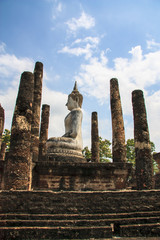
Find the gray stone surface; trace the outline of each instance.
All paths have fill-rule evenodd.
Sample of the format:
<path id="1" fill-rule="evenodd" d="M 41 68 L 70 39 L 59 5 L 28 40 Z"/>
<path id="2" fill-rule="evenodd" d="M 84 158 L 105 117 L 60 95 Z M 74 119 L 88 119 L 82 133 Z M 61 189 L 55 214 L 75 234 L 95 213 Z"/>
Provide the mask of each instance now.
<path id="1" fill-rule="evenodd" d="M 65 160 L 65 154 L 68 160 L 68 156 L 75 157 L 75 161 L 84 161 L 84 159 L 82 153 L 82 147 L 83 149 L 82 142 L 82 134 L 81 130 L 82 120 L 82 112 L 81 108 L 82 102 L 82 96 L 78 91 L 76 83 L 75 84 L 74 88 L 72 92 L 68 97 L 68 100 L 66 105 L 68 109 L 70 112 L 66 117 L 64 123 L 65 121 L 65 134 L 61 137 L 55 138 L 57 137 L 53 137 L 47 140 L 47 159 L 48 157 L 51 161 L 51 157 L 56 162 L 56 158 L 62 156 L 63 160 Z"/>

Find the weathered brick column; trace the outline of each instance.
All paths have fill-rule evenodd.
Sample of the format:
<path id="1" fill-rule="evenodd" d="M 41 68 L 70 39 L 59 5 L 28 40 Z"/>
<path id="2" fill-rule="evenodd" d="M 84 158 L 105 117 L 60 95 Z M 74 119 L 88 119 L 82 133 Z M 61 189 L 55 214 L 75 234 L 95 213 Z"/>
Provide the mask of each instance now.
<path id="1" fill-rule="evenodd" d="M 4 142 L 3 141 L 1 145 L 0 156 L 0 189 L 4 189 L 4 168 L 5 164 L 4 159 L 5 161 L 5 156 L 6 152 L 5 151 L 6 147 L 6 143 Z"/>
<path id="2" fill-rule="evenodd" d="M 144 93 L 140 90 L 136 90 L 132 92 L 132 93 L 133 115 L 134 113 L 134 137 L 135 145 L 136 165 L 136 173 L 137 185 L 137 189 L 152 189 L 153 187 L 153 166 L 151 152 L 151 147 L 150 143 L 149 134 L 145 104 L 143 94 Z"/>
<path id="3" fill-rule="evenodd" d="M 11 135 L 10 146 L 10 150 L 8 154 L 6 159 L 5 178 L 4 185 L 5 183 L 5 189 L 8 190 L 12 189 L 17 190 L 30 190 L 31 186 L 31 170 L 32 166 L 31 157 L 31 134 L 32 112 L 33 97 L 34 85 L 34 75 L 30 72 L 25 72 L 21 75 L 21 79 L 15 109 L 12 122 Z"/>
<path id="4" fill-rule="evenodd" d="M 41 123 L 40 133 L 39 148 L 39 160 L 42 161 L 40 160 L 45 160 L 46 152 L 46 142 L 48 138 L 48 134 L 49 120 L 50 110 L 50 106 L 45 104 L 43 105 L 42 106 Z"/>
<path id="5" fill-rule="evenodd" d="M 122 110 L 120 96 L 118 82 L 119 81 L 115 78 L 114 78 L 110 80 L 110 101 L 111 107 L 112 125 L 112 150 L 113 162 L 126 162 L 126 154 L 125 135 L 124 126 Z"/>
<path id="6" fill-rule="evenodd" d="M 1 105 L 0 103 L 0 150 L 1 148 L 2 140 L 2 136 L 4 128 L 4 110 L 2 106 Z"/>
<path id="7" fill-rule="evenodd" d="M 0 152 L 0 161 L 4 161 L 5 157 L 6 143 L 4 142 L 2 142 Z"/>
<path id="8" fill-rule="evenodd" d="M 37 162 L 38 161 L 39 147 L 39 136 L 40 118 L 41 98 L 42 94 L 42 88 L 43 70 L 43 64 L 40 62 L 36 62 L 34 72 L 34 93 L 33 110 L 32 128 L 32 144 L 31 148 L 32 154 L 32 160 L 33 162 Z"/>
<path id="9" fill-rule="evenodd" d="M 99 151 L 99 140 L 98 125 L 98 119 L 97 112 L 92 112 L 92 117 L 91 122 L 92 120 L 91 131 L 91 152 L 92 156 L 91 158 L 92 162 L 100 162 Z"/>

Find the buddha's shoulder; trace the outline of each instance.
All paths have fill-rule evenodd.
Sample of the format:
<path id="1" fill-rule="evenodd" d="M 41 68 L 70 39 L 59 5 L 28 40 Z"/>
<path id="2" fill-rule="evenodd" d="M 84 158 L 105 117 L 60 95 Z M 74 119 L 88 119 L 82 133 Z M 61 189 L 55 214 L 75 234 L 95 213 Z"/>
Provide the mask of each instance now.
<path id="1" fill-rule="evenodd" d="M 82 110 L 79 108 L 75 108 L 77 109 L 73 109 L 66 117 L 65 120 L 75 117 L 75 118 L 80 117 L 82 117 Z"/>
<path id="2" fill-rule="evenodd" d="M 81 108 L 75 108 L 77 109 L 73 109 L 71 112 L 71 114 L 74 114 L 72 115 L 77 114 L 82 114 L 82 112 Z"/>

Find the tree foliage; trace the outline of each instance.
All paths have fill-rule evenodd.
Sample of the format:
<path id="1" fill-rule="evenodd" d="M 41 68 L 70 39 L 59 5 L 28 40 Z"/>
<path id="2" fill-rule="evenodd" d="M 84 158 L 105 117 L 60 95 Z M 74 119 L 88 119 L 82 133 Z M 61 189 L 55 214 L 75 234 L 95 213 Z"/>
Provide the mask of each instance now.
<path id="1" fill-rule="evenodd" d="M 127 142 L 126 146 L 127 148 L 127 162 L 131 163 L 133 164 L 133 168 L 135 168 L 135 152 L 134 139 L 128 139 Z M 158 172 L 158 167 L 156 162 L 153 158 L 152 156 L 153 166 L 154 173 Z M 151 147 L 151 153 L 153 157 L 153 153 L 155 152 L 155 145 L 154 143 L 150 141 Z"/>
<path id="2" fill-rule="evenodd" d="M 87 145 L 85 148 L 84 146 L 84 150 L 83 148 L 82 152 L 84 156 L 87 160 L 87 161 L 91 160 L 91 152 L 88 147 Z"/>
<path id="3" fill-rule="evenodd" d="M 132 163 L 134 167 L 135 165 L 135 152 L 134 139 L 129 139 L 127 140 L 126 149 L 127 147 L 126 154 L 127 162 Z"/>
<path id="4" fill-rule="evenodd" d="M 102 137 L 99 137 L 99 141 L 100 157 L 100 162 L 110 162 L 112 158 L 112 157 L 111 148 L 110 150 L 111 143 L 110 141 L 105 139 L 103 141 Z"/>
<path id="5" fill-rule="evenodd" d="M 99 144 L 100 158 L 100 162 L 110 162 L 112 157 L 110 146 L 111 146 L 111 142 L 110 141 L 105 139 L 103 141 L 102 137 L 99 137 Z M 82 152 L 84 156 L 88 161 L 91 160 L 91 150 L 87 147 L 85 147 Z"/>
<path id="6" fill-rule="evenodd" d="M 103 141 L 102 137 L 99 137 L 99 144 L 100 158 L 100 162 L 111 162 L 112 157 L 111 150 L 111 142 L 109 140 L 105 139 Z M 127 161 L 128 163 L 132 163 L 134 169 L 135 167 L 135 152 L 134 139 L 128 139 L 126 145 L 126 155 Z M 82 152 L 83 152 L 83 154 L 88 161 L 91 160 L 91 150 L 87 147 L 85 147 Z M 154 173 L 158 172 L 158 169 L 156 161 L 152 158 L 153 162 L 153 165 Z M 151 150 L 152 156 L 155 149 L 155 144 L 152 142 L 150 142 L 151 146 Z"/>
<path id="7" fill-rule="evenodd" d="M 11 134 L 10 130 L 6 129 L 5 129 L 2 136 L 2 142 L 5 142 L 6 144 L 6 151 L 9 151 L 10 145 L 10 138 Z"/>

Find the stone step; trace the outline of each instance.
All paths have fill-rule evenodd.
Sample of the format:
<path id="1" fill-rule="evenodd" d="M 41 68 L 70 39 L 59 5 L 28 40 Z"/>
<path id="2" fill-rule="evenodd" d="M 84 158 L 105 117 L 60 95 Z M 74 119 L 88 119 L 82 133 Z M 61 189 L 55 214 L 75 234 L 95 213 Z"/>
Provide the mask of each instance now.
<path id="1" fill-rule="evenodd" d="M 0 220 L 0 226 L 11 227 L 24 227 L 35 226 L 39 227 L 44 226 L 51 226 L 49 227 L 58 226 L 68 226 L 72 227 L 73 226 L 104 226 L 113 225 L 118 226 L 119 223 L 120 227 L 122 225 L 135 224 L 154 223 L 160 222 L 160 217 L 148 217 L 146 218 L 140 217 L 138 218 L 123 218 L 107 219 L 87 220 L 74 220 L 48 220 L 44 219 L 38 220 Z"/>
<path id="2" fill-rule="evenodd" d="M 134 191 L 129 190 L 125 191 L 116 191 L 82 192 L 70 192 L 61 191 L 63 192 L 43 191 L 0 191 L 0 213 L 8 212 L 19 213 L 52 214 L 67 214 L 89 214 L 116 213 L 146 211 L 160 211 L 160 190 L 154 190 Z"/>
<path id="3" fill-rule="evenodd" d="M 126 225 L 122 225 L 118 227 L 120 228 L 116 230 L 119 230 L 119 236 L 128 237 L 145 237 L 143 236 L 150 237 L 160 237 L 160 223 L 148 223 L 144 224 L 138 224 Z M 118 234 L 118 231 L 117 232 Z"/>
<path id="4" fill-rule="evenodd" d="M 17 239 L 15 240 L 35 239 L 33 240 L 50 239 L 76 239 L 97 238 L 105 238 L 112 237 L 112 228 L 109 226 L 100 226 L 96 227 L 97 226 L 93 227 L 0 227 L 0 240 Z"/>
<path id="5" fill-rule="evenodd" d="M 19 213 L 1 213 L 0 216 L 0 220 L 6 220 L 4 219 L 12 220 L 16 219 L 29 220 L 39 220 L 43 219 L 48 220 L 68 220 L 89 219 L 107 219 L 128 218 L 147 217 L 156 217 L 160 216 L 160 211 L 149 211 L 145 212 L 136 212 L 118 213 L 110 213 L 104 214 L 106 213 L 100 214 L 37 214 Z"/>

